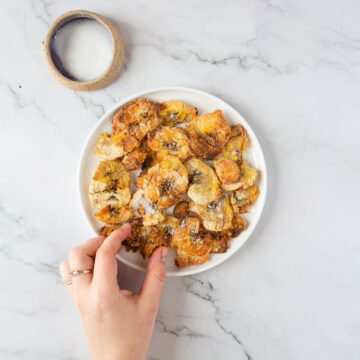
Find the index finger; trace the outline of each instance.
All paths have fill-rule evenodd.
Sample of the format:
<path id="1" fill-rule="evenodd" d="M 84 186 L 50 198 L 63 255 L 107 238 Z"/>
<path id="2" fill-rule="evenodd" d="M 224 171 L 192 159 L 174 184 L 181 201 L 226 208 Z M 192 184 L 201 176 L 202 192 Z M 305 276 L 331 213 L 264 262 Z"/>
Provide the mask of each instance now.
<path id="1" fill-rule="evenodd" d="M 113 290 L 115 288 L 119 289 L 117 281 L 117 262 L 116 255 L 120 250 L 122 241 L 127 238 L 131 231 L 131 226 L 128 224 L 124 224 L 118 229 L 112 232 L 103 242 L 96 254 L 94 271 L 93 276 L 93 281 L 92 283 L 96 286 L 101 287 L 105 289 L 109 289 Z"/>
<path id="2" fill-rule="evenodd" d="M 86 256 L 94 258 L 96 254 L 96 252 L 105 240 L 105 237 L 101 235 L 90 239 L 86 241 L 77 247 L 75 248 L 82 252 Z"/>

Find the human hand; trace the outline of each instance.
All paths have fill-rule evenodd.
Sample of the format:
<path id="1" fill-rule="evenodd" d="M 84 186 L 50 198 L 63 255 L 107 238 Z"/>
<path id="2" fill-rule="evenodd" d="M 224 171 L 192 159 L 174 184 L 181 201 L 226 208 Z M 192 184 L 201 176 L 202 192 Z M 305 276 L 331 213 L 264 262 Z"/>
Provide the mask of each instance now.
<path id="1" fill-rule="evenodd" d="M 145 279 L 139 294 L 135 294 L 127 290 L 120 289 L 117 280 L 117 261 L 115 256 L 121 247 L 121 242 L 131 233 L 131 227 L 128 223 L 111 233 L 107 238 L 100 236 L 89 240 L 70 251 L 69 258 L 60 265 L 60 273 L 65 283 L 72 281 L 68 288 L 78 310 L 93 360 L 145 360 L 151 338 L 156 317 L 165 276 L 165 268 L 164 261 L 167 249 L 162 247 L 157 249 L 153 254 L 149 263 Z M 93 273 L 81 274 L 71 279 L 69 272 L 76 270 L 85 270 L 93 268 Z"/>

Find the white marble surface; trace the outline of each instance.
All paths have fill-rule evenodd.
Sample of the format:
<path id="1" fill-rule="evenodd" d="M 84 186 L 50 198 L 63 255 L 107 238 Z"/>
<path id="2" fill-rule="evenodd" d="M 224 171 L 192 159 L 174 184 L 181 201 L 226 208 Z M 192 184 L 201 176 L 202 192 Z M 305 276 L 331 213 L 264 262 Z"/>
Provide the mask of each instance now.
<path id="1" fill-rule="evenodd" d="M 301 360 L 305 359 L 356 360 L 360 357 L 360 234 L 359 227 L 360 199 L 360 6 L 358 1 L 234 0 L 212 1 L 81 1 L 1 1 L 0 8 L 0 326 L 0 359 L 59 360 L 88 358 L 78 318 L 57 273 L 57 265 L 65 256 L 68 249 L 92 234 L 80 210 L 76 192 L 76 170 L 81 147 L 88 133 L 104 112 L 117 100 L 142 89 L 166 85 L 192 86 L 214 93 L 231 103 L 246 117 L 257 133 L 265 151 L 270 177 L 268 202 L 260 225 L 245 247 L 226 263 L 201 275 L 167 281 L 149 359 L 156 360 L 204 359 Z M 90 93 L 75 92 L 61 86 L 46 72 L 41 51 L 41 43 L 49 25 L 58 14 L 74 8 L 86 8 L 107 15 L 118 23 L 126 42 L 127 56 L 126 69 L 115 83 L 103 90 Z M 138 276 L 131 270 L 121 267 L 126 282 L 133 288 Z"/>

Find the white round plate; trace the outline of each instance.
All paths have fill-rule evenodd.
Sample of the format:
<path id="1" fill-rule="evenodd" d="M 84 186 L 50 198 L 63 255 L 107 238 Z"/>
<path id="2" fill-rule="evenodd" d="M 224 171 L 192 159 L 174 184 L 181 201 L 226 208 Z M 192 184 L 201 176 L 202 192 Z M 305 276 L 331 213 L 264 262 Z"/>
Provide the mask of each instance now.
<path id="1" fill-rule="evenodd" d="M 132 95 L 120 101 L 114 106 L 101 118 L 88 137 L 81 154 L 80 162 L 78 172 L 78 188 L 81 204 L 87 219 L 94 231 L 98 232 L 102 225 L 94 215 L 94 211 L 89 201 L 88 190 L 92 175 L 100 160 L 92 153 L 99 134 L 105 131 L 111 131 L 111 119 L 115 111 L 121 106 L 131 100 L 138 97 L 146 97 L 159 102 L 171 99 L 177 99 L 189 104 L 198 108 L 200 114 L 212 111 L 216 109 L 221 109 L 230 124 L 242 124 L 246 129 L 250 137 L 250 145 L 247 151 L 246 157 L 250 164 L 259 170 L 258 184 L 260 189 L 260 194 L 258 198 L 248 214 L 244 215 L 248 224 L 246 229 L 237 237 L 232 240 L 229 248 L 226 253 L 220 254 L 210 254 L 208 261 L 204 264 L 181 269 L 177 268 L 174 263 L 174 251 L 169 251 L 166 262 L 167 276 L 181 276 L 195 274 L 212 268 L 226 260 L 236 252 L 250 237 L 258 223 L 264 207 L 267 189 L 267 171 L 264 156 L 258 140 L 254 132 L 244 118 L 232 107 L 222 100 L 208 93 L 190 88 L 174 87 L 167 87 L 147 90 Z M 133 268 L 140 270 L 145 270 L 147 266 L 148 260 L 144 260 L 139 253 L 126 252 L 124 248 L 118 255 L 118 259 L 122 262 Z"/>

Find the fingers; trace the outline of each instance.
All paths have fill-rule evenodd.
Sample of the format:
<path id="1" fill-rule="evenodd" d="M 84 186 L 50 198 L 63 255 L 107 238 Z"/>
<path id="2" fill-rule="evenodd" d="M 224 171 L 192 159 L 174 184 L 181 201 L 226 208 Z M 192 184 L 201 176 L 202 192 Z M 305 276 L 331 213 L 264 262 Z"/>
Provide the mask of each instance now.
<path id="1" fill-rule="evenodd" d="M 105 238 L 102 236 L 100 236 L 89 240 L 77 247 L 72 249 L 69 254 L 69 258 L 68 262 L 70 270 L 68 271 L 78 270 L 82 270 L 93 269 L 94 265 L 94 258 L 97 250 L 101 246 Z M 73 287 L 79 289 L 88 287 L 90 283 L 92 278 L 92 274 L 91 273 L 87 274 L 82 274 L 78 276 L 72 277 Z"/>
<path id="2" fill-rule="evenodd" d="M 79 249 L 83 250 L 84 253 L 91 257 L 95 257 L 97 251 L 102 244 L 104 242 L 105 238 L 104 236 L 98 236 L 94 238 L 92 238 L 86 241 L 78 247 Z"/>
<path id="3" fill-rule="evenodd" d="M 128 224 L 124 224 L 118 229 L 112 232 L 104 241 L 98 250 L 96 254 L 96 258 L 93 277 L 93 282 L 94 286 L 98 286 L 103 288 L 112 290 L 116 287 L 118 290 L 117 275 L 117 261 L 115 256 L 120 250 L 122 241 L 127 238 L 131 231 L 131 226 Z"/>
<path id="4" fill-rule="evenodd" d="M 64 283 L 66 286 L 71 295 L 72 295 L 73 291 L 73 288 L 71 284 L 69 285 L 66 284 L 73 281 L 72 280 L 70 273 L 69 275 L 70 269 L 68 261 L 69 260 L 66 260 L 62 262 L 59 267 L 60 274 Z"/>
<path id="5" fill-rule="evenodd" d="M 166 272 L 165 263 L 166 254 L 168 249 L 164 247 L 160 247 L 153 254 L 150 260 L 148 267 L 146 276 L 140 294 L 140 301 L 143 305 L 146 308 L 156 316 L 160 300 L 161 293 L 163 286 Z"/>

